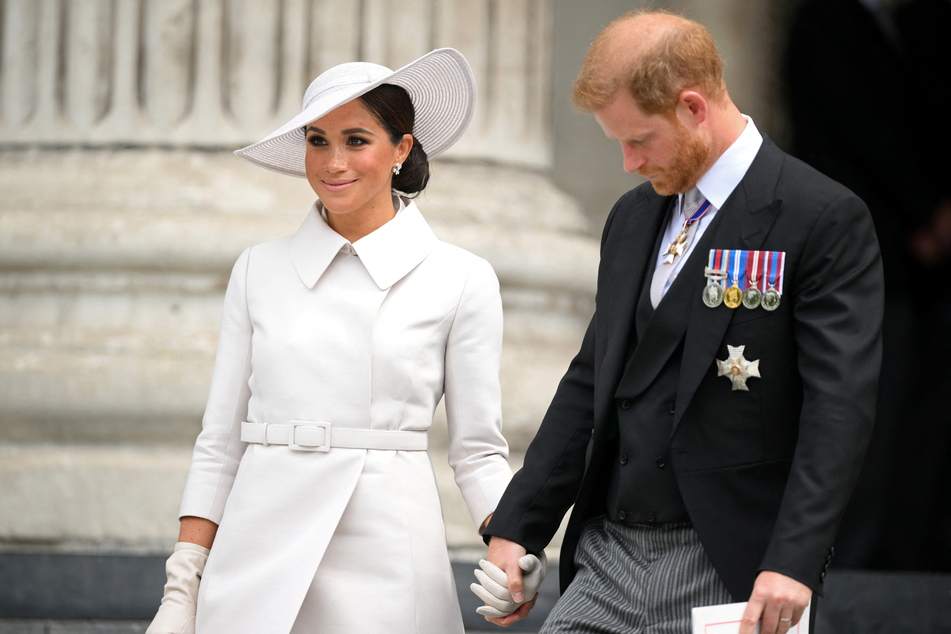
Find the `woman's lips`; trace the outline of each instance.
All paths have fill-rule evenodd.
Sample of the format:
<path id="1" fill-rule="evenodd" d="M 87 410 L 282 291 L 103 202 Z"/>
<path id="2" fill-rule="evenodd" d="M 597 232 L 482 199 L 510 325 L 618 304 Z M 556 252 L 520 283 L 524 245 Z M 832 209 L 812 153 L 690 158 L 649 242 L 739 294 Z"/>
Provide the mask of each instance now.
<path id="1" fill-rule="evenodd" d="M 354 180 L 348 180 L 344 181 L 323 181 L 324 186 L 331 192 L 336 192 L 343 191 L 357 181 Z"/>

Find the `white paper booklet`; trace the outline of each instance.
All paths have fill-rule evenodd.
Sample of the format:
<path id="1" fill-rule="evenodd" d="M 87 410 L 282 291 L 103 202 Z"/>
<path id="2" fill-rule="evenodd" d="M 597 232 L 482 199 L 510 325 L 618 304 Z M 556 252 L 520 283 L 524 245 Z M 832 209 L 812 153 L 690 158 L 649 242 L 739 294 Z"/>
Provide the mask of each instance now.
<path id="1" fill-rule="evenodd" d="M 740 630 L 740 625 L 747 602 L 736 603 L 692 608 L 692 634 L 738 634 Z M 809 634 L 809 629 L 808 625 L 811 606 L 807 606 L 799 623 L 788 630 L 788 634 Z M 760 625 L 756 626 L 754 634 L 760 634 Z"/>

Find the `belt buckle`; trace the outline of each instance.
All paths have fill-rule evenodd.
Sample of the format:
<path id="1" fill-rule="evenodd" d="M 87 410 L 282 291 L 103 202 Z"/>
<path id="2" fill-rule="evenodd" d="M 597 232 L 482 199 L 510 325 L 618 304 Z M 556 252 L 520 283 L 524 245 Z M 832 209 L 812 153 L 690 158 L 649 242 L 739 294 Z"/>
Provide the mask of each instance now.
<path id="1" fill-rule="evenodd" d="M 331 447 L 330 443 L 331 429 L 332 426 L 330 422 L 313 422 L 291 421 L 290 426 L 288 442 L 288 448 L 296 451 L 315 452 L 329 452 Z M 296 437 L 296 433 L 297 429 L 302 427 L 312 429 L 324 429 L 324 435 L 323 443 L 319 445 L 302 445 L 297 442 Z"/>

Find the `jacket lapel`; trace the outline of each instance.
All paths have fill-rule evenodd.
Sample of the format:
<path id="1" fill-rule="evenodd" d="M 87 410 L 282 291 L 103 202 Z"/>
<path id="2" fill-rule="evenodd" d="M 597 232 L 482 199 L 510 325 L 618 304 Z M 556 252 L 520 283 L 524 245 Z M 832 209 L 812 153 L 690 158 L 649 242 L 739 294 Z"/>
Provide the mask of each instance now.
<path id="1" fill-rule="evenodd" d="M 656 377 L 678 345 L 687 326 L 692 297 L 696 294 L 699 298 L 700 288 L 695 293 L 691 290 L 697 286 L 694 272 L 703 268 L 714 228 L 721 220 L 720 210 L 711 225 L 698 242 L 681 271 L 655 310 L 628 364 L 621 387 L 625 396 L 636 396 L 645 390 Z"/>
<path id="2" fill-rule="evenodd" d="M 607 399 L 614 399 L 614 388 L 621 375 L 630 349 L 639 345 L 634 329 L 634 317 L 638 300 L 645 282 L 647 268 L 652 267 L 656 257 L 656 245 L 663 224 L 675 198 L 659 196 L 651 190 L 638 189 L 631 211 L 614 221 L 625 223 L 620 232 L 609 231 L 607 241 L 603 247 L 602 269 L 598 291 L 598 306 L 599 342 L 603 354 L 600 369 L 601 375 L 609 380 L 599 381 L 599 385 L 610 387 L 610 394 L 603 394 Z M 605 262 L 604 258 L 609 256 L 611 261 Z M 618 209 L 619 215 L 627 210 Z"/>

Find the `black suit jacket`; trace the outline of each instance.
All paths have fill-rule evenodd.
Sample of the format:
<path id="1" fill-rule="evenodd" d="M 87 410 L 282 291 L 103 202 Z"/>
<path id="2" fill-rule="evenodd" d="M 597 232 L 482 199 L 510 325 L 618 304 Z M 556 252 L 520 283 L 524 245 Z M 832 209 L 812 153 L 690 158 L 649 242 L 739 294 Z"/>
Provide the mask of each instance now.
<path id="1" fill-rule="evenodd" d="M 625 380 L 625 394 L 649 389 L 665 361 L 684 344 L 671 429 L 671 460 L 689 515 L 711 561 L 736 600 L 747 600 L 759 569 L 784 573 L 819 591 L 837 526 L 859 470 L 872 425 L 881 348 L 882 274 L 879 251 L 867 208 L 853 193 L 781 151 L 766 139 L 745 177 L 714 218 L 653 316 L 654 322 L 640 342 L 632 327 L 636 300 L 655 260 L 655 241 L 672 198 L 659 196 L 648 183 L 624 195 L 612 209 L 603 232 L 595 315 L 518 472 L 503 497 L 485 534 L 506 537 L 536 552 L 549 542 L 570 506 L 574 503 L 561 554 L 562 590 L 574 576 L 573 555 L 583 524 L 605 512 L 605 485 L 618 451 L 613 427 L 617 387 L 628 363 L 634 366 Z M 701 299 L 707 255 L 711 248 L 785 251 L 786 257 L 783 301 L 776 311 L 705 307 Z M 727 346 L 745 345 L 745 358 L 758 361 L 762 378 L 750 378 L 748 392 L 733 391 L 729 379 L 717 376 L 715 359 L 727 359 Z"/>

